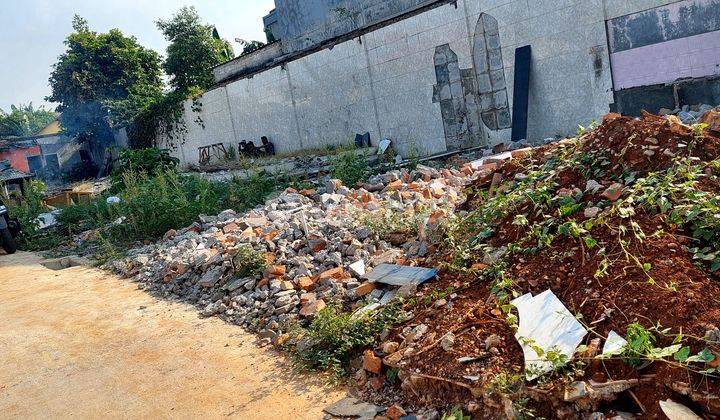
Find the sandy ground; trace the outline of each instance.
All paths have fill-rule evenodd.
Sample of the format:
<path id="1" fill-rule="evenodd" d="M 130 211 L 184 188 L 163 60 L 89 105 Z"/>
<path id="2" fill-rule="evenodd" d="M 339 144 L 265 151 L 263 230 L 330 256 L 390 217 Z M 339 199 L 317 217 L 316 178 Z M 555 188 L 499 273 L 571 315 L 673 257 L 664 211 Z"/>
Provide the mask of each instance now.
<path id="1" fill-rule="evenodd" d="M 313 419 L 322 418 L 322 408 L 344 397 L 342 390 L 327 387 L 324 380 L 316 377 L 295 374 L 286 360 L 270 350 L 257 348 L 253 336 L 216 318 L 200 320 L 195 309 L 187 305 L 159 300 L 136 288 L 134 284 L 94 269 L 76 267 L 60 271 L 52 271 L 39 265 L 40 257 L 26 252 L 10 256 L 0 253 L 0 418 L 212 418 Z"/>

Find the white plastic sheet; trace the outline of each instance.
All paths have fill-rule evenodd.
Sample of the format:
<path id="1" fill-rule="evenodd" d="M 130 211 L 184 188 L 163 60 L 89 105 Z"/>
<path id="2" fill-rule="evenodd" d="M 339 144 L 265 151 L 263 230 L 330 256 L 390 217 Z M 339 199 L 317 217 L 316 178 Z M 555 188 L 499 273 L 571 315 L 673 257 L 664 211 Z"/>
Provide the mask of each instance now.
<path id="1" fill-rule="evenodd" d="M 608 357 L 617 355 L 622 354 L 628 344 L 628 342 L 624 338 L 618 335 L 615 331 L 611 331 L 608 336 L 603 348 L 602 355 L 604 357 Z"/>
<path id="2" fill-rule="evenodd" d="M 569 361 L 588 332 L 554 294 L 550 289 L 534 297 L 530 294 L 524 295 L 510 302 L 519 310 L 519 328 L 515 336 L 524 351 L 526 380 L 533 380 L 544 374 L 553 370 L 553 363 L 547 360 L 547 352 L 556 352 L 566 356 Z M 536 348 L 542 349 L 542 356 L 537 353 Z"/>

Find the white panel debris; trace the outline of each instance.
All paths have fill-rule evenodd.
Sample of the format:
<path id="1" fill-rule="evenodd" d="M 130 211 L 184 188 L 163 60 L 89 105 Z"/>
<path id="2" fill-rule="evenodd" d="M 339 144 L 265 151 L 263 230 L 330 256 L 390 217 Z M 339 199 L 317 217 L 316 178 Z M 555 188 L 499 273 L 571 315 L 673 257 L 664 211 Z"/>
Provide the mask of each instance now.
<path id="1" fill-rule="evenodd" d="M 701 417 L 697 416 L 694 412 L 684 405 L 680 404 L 669 399 L 667 400 L 659 402 L 661 408 L 665 415 L 671 420 L 701 420 Z"/>
<path id="2" fill-rule="evenodd" d="M 544 374 L 553 370 L 553 363 L 547 360 L 547 354 L 550 352 L 565 356 L 569 360 L 587 333 L 585 329 L 554 294 L 549 290 L 535 297 L 530 294 L 524 295 L 510 302 L 519 310 L 519 326 L 516 337 L 524 352 L 526 376 L 527 380 L 533 380 Z M 541 349 L 540 355 L 537 349 Z"/>
<path id="3" fill-rule="evenodd" d="M 628 343 L 624 338 L 618 335 L 615 331 L 611 331 L 604 345 L 601 357 L 608 357 L 618 355 L 623 353 Z"/>

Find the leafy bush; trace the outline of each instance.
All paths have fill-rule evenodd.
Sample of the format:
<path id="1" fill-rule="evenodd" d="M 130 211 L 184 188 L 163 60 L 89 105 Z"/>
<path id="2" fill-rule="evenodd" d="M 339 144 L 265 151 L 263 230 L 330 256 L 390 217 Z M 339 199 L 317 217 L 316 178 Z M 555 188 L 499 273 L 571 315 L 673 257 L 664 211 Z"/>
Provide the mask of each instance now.
<path id="1" fill-rule="evenodd" d="M 17 239 L 19 248 L 25 250 L 33 251 L 46 249 L 57 245 L 59 238 L 49 233 L 41 232 L 39 227 L 40 225 L 39 215 L 48 211 L 43 204 L 46 187 L 42 181 L 35 180 L 24 183 L 24 197 L 20 200 L 12 199 L 8 197 L 4 197 L 3 201 L 8 207 L 11 217 L 17 218 L 21 225 L 21 231 Z"/>
<path id="2" fill-rule="evenodd" d="M 120 195 L 123 201 L 118 205 L 119 215 L 125 218 L 123 223 L 113 226 L 114 232 L 130 239 L 153 239 L 161 236 L 170 229 L 177 229 L 188 226 L 195 221 L 200 214 L 215 214 L 219 212 L 219 206 L 221 198 L 218 190 L 214 184 L 198 176 L 191 176 L 183 177 L 173 171 L 169 170 L 152 177 L 144 173 L 129 172 L 124 174 L 123 179 L 126 188 Z"/>
<path id="3" fill-rule="evenodd" d="M 309 368 L 323 370 L 331 370 L 337 378 L 349 375 L 350 360 L 359 355 L 362 350 L 374 343 L 376 338 L 381 332 L 399 321 L 402 314 L 402 308 L 397 302 L 384 307 L 378 312 L 367 314 L 353 319 L 351 313 L 343 312 L 341 308 L 334 305 L 329 305 L 319 312 L 308 328 L 300 332 L 302 339 L 308 345 L 296 346 L 295 353 L 300 362 Z"/>
<path id="4" fill-rule="evenodd" d="M 161 149 L 153 147 L 144 149 L 124 149 L 120 151 L 119 158 L 115 161 L 112 177 L 113 184 L 115 187 L 123 185 L 124 180 L 123 175 L 130 172 L 140 173 L 140 172 L 152 175 L 176 169 L 179 163 L 179 159 L 171 156 L 169 150 L 165 149 Z"/>
<path id="5" fill-rule="evenodd" d="M 332 178 L 339 179 L 347 186 L 353 186 L 359 182 L 368 178 L 371 174 L 371 170 L 367 162 L 367 158 L 365 153 L 357 153 L 354 149 L 340 153 L 332 159 Z"/>

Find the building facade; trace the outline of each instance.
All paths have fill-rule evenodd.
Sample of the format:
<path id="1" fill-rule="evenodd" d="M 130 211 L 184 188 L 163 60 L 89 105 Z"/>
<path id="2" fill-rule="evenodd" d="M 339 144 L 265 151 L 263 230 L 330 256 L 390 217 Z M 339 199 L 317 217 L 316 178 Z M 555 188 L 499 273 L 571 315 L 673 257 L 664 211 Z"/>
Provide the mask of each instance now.
<path id="1" fill-rule="evenodd" d="M 276 8 L 264 20 L 275 42 L 255 52 L 237 58 L 214 69 L 217 85 L 202 96 L 200 108 L 188 102 L 185 107 L 185 132 L 168 139 L 157 139 L 161 146 L 170 147 L 185 165 L 198 164 L 198 148 L 219 143 L 236 146 L 241 141 L 269 137 L 281 153 L 348 143 L 355 134 L 369 132 L 374 142 L 388 137 L 401 155 L 422 155 L 510 141 L 513 118 L 513 96 L 528 97 L 525 110 L 528 142 L 573 134 L 579 124 L 586 124 L 613 109 L 635 115 L 642 107 L 651 111 L 687 104 L 720 102 L 720 0 L 383 0 L 276 0 Z M 515 80 L 516 51 L 530 47 L 529 81 L 524 77 Z"/>

